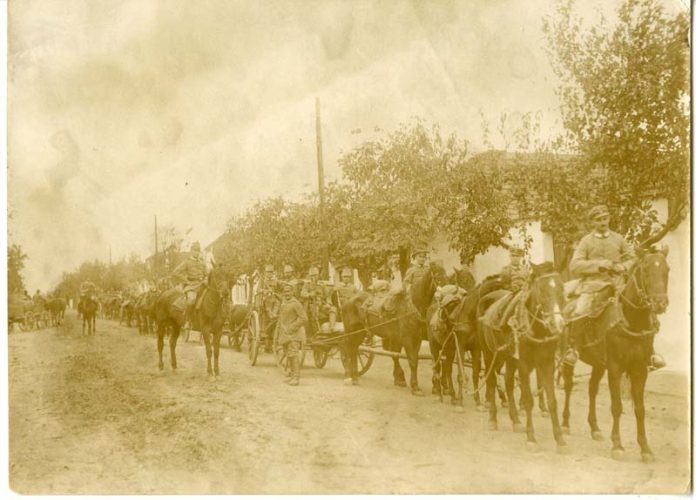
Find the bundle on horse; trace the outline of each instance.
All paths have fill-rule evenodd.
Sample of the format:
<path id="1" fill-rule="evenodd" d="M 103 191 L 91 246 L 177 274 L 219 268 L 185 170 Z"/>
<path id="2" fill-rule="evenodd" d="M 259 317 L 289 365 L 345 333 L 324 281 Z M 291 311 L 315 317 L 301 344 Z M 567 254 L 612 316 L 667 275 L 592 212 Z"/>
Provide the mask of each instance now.
<path id="1" fill-rule="evenodd" d="M 648 444 L 645 427 L 644 391 L 653 347 L 654 337 L 660 327 L 656 316 L 665 312 L 668 302 L 667 292 L 669 267 L 666 258 L 668 250 L 665 246 L 660 252 L 653 249 L 637 249 L 637 260 L 628 273 L 628 278 L 624 290 L 614 290 L 615 298 L 606 303 L 599 314 L 584 317 L 570 322 L 569 327 L 580 342 L 579 354 L 581 360 L 593 367 L 589 385 L 589 406 L 588 421 L 593 439 L 602 441 L 603 437 L 597 424 L 596 413 L 596 398 L 600 382 L 606 369 L 608 373 L 613 423 L 611 436 L 612 444 L 612 456 L 618 459 L 623 456 L 624 449 L 621 443 L 619 424 L 622 408 L 620 383 L 622 374 L 627 374 L 631 385 L 631 393 L 637 425 L 637 438 L 643 460 L 652 461 L 654 456 Z M 564 364 L 562 369 L 564 382 L 565 400 L 563 415 L 564 430 L 568 431 L 570 413 L 569 408 L 570 396 L 573 385 L 573 365 Z"/>
<path id="2" fill-rule="evenodd" d="M 562 281 L 559 274 L 554 271 L 552 263 L 545 263 L 538 266 L 532 265 L 533 270 L 528 287 L 522 289 L 513 314 L 506 324 L 497 326 L 490 312 L 495 310 L 495 301 L 479 321 L 484 356 L 486 363 L 486 377 L 487 399 L 489 403 L 489 428 L 497 430 L 497 412 L 495 400 L 496 381 L 493 373 L 501 363 L 506 363 L 505 375 L 510 415 L 514 430 L 522 431 L 514 402 L 514 372 L 518 369 L 522 397 L 521 401 L 526 413 L 526 429 L 528 448 L 535 449 L 536 441 L 532 419 L 533 397 L 530 385 L 530 374 L 535 370 L 548 400 L 554 435 L 559 452 L 564 452 L 567 448 L 560 427 L 554 390 L 554 376 L 555 354 L 563 326 L 562 310 L 564 301 Z"/>
<path id="3" fill-rule="evenodd" d="M 215 265 L 208 274 L 207 283 L 198 302 L 199 306 L 194 312 L 205 343 L 207 360 L 207 371 L 209 375 L 219 375 L 219 365 L 220 341 L 224 324 L 229 314 L 229 303 L 230 283 L 234 282 L 225 270 L 222 265 Z M 214 366 L 210 361 L 214 354 Z"/>
<path id="4" fill-rule="evenodd" d="M 408 293 L 402 289 L 391 295 L 391 303 L 387 308 L 383 307 L 378 308 L 370 306 L 370 295 L 364 292 L 358 293 L 341 305 L 345 334 L 342 352 L 346 381 L 350 380 L 353 384 L 357 384 L 359 375 L 358 364 L 358 349 L 366 335 L 376 335 L 382 338 L 384 350 L 398 354 L 404 349 L 410 369 L 410 385 L 413 395 L 423 395 L 417 380 L 418 359 L 421 342 L 427 338 L 426 314 L 435 292 L 435 285 L 432 266 L 419 279 L 415 279 Z M 405 376 L 398 357 L 393 356 L 393 371 L 394 383 L 398 386 L 406 386 Z"/>

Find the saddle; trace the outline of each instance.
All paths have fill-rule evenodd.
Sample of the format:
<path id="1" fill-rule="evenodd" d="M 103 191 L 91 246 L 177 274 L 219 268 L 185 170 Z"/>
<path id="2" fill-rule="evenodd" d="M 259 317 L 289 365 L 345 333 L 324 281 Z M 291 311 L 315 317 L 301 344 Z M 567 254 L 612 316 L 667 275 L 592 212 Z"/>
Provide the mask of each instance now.
<path id="1" fill-rule="evenodd" d="M 592 280 L 580 283 L 564 290 L 567 294 L 567 303 L 564 309 L 563 313 L 569 322 L 576 321 L 585 317 L 596 318 L 601 315 L 610 304 L 616 303 L 615 297 L 616 290 L 613 284 L 605 281 Z"/>
<path id="2" fill-rule="evenodd" d="M 363 304 L 363 308 L 367 314 L 380 317 L 390 317 L 396 315 L 396 305 L 397 295 L 389 292 L 378 292 L 378 293 L 366 300 Z"/>

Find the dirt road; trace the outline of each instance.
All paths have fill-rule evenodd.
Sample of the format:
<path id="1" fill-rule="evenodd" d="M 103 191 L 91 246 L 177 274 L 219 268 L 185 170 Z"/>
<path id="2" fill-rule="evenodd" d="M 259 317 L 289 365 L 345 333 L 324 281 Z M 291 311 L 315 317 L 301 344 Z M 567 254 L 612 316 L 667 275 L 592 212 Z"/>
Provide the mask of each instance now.
<path id="1" fill-rule="evenodd" d="M 221 375 L 212 381 L 205 373 L 205 350 L 195 342 L 179 343 L 179 372 L 158 371 L 155 339 L 108 321 L 99 321 L 95 338 L 80 337 L 72 315 L 61 328 L 9 334 L 10 434 L 10 485 L 15 492 L 37 494 L 336 493 L 685 493 L 690 478 L 688 383 L 687 375 L 666 372 L 653 374 L 647 383 L 647 429 L 657 461 L 649 465 L 641 463 L 630 402 L 622 426 L 626 457 L 621 463 L 610 459 L 610 443 L 591 441 L 586 423 L 586 378 L 576 386 L 569 455 L 556 454 L 549 421 L 535 412 L 539 452 L 526 451 L 524 434 L 513 434 L 506 414 L 500 414 L 498 432 L 487 431 L 486 414 L 477 412 L 469 399 L 462 414 L 430 397 L 419 398 L 391 384 L 391 361 L 380 357 L 358 387 L 343 386 L 340 359 L 331 359 L 323 370 L 305 367 L 299 388 L 285 386 L 270 354 L 260 354 L 259 366 L 251 367 L 244 355 L 225 348 L 221 354 Z M 600 425 L 608 437 L 610 422 L 608 390 L 605 382 L 599 395 L 598 414 Z M 430 392 L 430 365 L 421 361 L 420 382 Z"/>

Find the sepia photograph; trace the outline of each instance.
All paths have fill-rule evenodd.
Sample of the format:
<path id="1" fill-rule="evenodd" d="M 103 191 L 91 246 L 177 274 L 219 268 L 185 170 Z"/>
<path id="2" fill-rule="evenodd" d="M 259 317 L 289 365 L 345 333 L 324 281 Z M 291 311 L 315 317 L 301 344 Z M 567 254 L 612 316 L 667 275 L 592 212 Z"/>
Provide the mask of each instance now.
<path id="1" fill-rule="evenodd" d="M 692 494 L 691 2 L 680 0 L 8 0 L 6 10 L 7 405 L 4 414 L 6 495 L 594 494 L 677 495 Z"/>

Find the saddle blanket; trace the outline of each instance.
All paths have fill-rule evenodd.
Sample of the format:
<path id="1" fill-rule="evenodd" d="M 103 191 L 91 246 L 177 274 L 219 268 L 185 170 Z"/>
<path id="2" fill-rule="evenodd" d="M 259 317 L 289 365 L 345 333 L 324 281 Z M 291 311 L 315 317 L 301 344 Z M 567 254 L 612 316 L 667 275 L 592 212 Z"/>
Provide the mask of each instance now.
<path id="1" fill-rule="evenodd" d="M 574 321 L 586 317 L 595 318 L 602 314 L 608 305 L 614 302 L 615 290 L 611 283 L 592 281 L 593 282 L 582 283 L 576 290 L 576 297 L 570 297 L 564 309 L 563 313 L 568 321 Z"/>
<path id="2" fill-rule="evenodd" d="M 377 316 L 390 315 L 394 315 L 396 308 L 396 302 L 397 298 L 395 294 L 389 293 L 383 293 L 381 294 L 377 294 L 366 301 L 364 307 L 369 314 Z"/>

